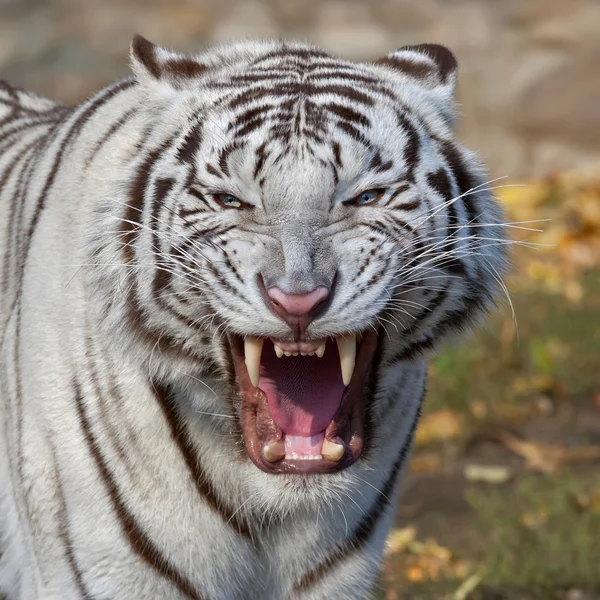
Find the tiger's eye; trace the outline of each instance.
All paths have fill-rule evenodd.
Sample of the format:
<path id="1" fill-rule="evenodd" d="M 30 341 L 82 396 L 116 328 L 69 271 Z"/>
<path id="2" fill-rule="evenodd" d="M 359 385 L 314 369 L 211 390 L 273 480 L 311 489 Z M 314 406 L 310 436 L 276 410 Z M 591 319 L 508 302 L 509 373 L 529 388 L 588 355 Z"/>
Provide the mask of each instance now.
<path id="1" fill-rule="evenodd" d="M 367 190 L 363 192 L 357 196 L 352 200 L 352 204 L 360 206 L 371 204 L 375 202 L 381 198 L 385 191 L 381 189 L 375 189 L 371 190 Z"/>
<path id="2" fill-rule="evenodd" d="M 221 193 L 214 196 L 218 203 L 227 208 L 241 208 L 244 203 L 234 196 L 230 194 L 225 193 Z"/>

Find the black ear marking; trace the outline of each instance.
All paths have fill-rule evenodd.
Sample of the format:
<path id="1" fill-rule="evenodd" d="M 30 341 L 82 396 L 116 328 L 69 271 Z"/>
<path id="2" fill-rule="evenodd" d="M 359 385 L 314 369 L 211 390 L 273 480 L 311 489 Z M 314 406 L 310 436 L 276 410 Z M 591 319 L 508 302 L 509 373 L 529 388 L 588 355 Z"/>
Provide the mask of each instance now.
<path id="1" fill-rule="evenodd" d="M 418 80 L 428 87 L 449 86 L 453 89 L 455 85 L 458 66 L 455 56 L 449 49 L 442 45 L 425 43 L 418 45 L 403 47 L 376 61 L 375 64 L 383 66 Z"/>
<path id="2" fill-rule="evenodd" d="M 184 86 L 186 81 L 195 79 L 207 70 L 207 66 L 199 62 L 193 58 L 167 51 L 157 46 L 142 36 L 136 34 L 131 43 L 131 58 L 134 72 L 142 79 L 160 79 L 168 81 L 174 88 L 180 88 Z"/>
<path id="3" fill-rule="evenodd" d="M 444 45 L 424 43 L 419 45 L 411 46 L 406 46 L 400 50 L 408 50 L 420 53 L 429 57 L 437 67 L 440 78 L 445 84 L 450 75 L 454 74 L 458 69 L 458 63 L 453 53 Z"/>
<path id="4" fill-rule="evenodd" d="M 144 66 L 149 73 L 156 78 L 160 77 L 162 71 L 160 63 L 157 61 L 156 52 L 157 46 L 139 34 L 136 34 L 131 43 L 131 47 L 132 57 Z"/>
<path id="5" fill-rule="evenodd" d="M 167 74 L 175 78 L 188 79 L 196 77 L 203 73 L 207 68 L 206 66 L 190 58 L 184 57 L 167 59 L 162 66 L 162 71 Z"/>

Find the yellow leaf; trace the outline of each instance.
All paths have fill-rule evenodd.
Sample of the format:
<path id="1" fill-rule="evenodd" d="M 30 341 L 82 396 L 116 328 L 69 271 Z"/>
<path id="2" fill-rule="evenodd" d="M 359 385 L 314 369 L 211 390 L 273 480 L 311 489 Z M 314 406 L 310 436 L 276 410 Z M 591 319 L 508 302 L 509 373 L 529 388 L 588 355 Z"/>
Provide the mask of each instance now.
<path id="1" fill-rule="evenodd" d="M 464 476 L 468 481 L 479 482 L 498 485 L 508 482 L 512 478 L 513 474 L 511 467 L 500 465 L 480 465 L 470 464 L 465 466 L 464 471 Z"/>
<path id="2" fill-rule="evenodd" d="M 417 565 L 412 565 L 407 570 L 407 578 L 412 582 L 419 582 L 424 580 L 425 576 L 425 572 L 421 567 Z"/>
<path id="3" fill-rule="evenodd" d="M 455 413 L 447 409 L 443 409 L 426 415 L 422 418 L 416 433 L 416 438 L 415 442 L 418 447 L 432 442 L 450 440 L 455 439 L 461 436 L 463 428 L 462 419 Z"/>
<path id="4" fill-rule="evenodd" d="M 396 529 L 392 530 L 388 535 L 385 546 L 385 554 L 388 555 L 403 552 L 415 538 L 417 533 L 416 528 L 408 526 L 410 527 Z"/>

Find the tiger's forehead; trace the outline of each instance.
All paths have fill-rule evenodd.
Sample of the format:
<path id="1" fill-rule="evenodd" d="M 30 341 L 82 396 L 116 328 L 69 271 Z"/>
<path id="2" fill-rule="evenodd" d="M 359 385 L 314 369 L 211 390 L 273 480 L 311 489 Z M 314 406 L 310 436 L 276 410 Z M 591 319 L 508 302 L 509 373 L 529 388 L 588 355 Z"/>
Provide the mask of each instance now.
<path id="1" fill-rule="evenodd" d="M 208 111 L 204 127 L 212 141 L 211 146 L 223 153 L 253 153 L 257 158 L 257 172 L 267 157 L 294 155 L 298 159 L 312 159 L 342 167 L 342 154 L 351 154 L 359 161 L 374 154 L 391 139 L 391 131 L 398 128 L 398 101 L 393 92 L 381 78 L 363 73 L 359 65 L 315 53 L 316 59 L 300 60 L 295 56 L 286 56 L 273 64 L 273 58 L 258 63 L 229 77 L 226 84 L 217 85 L 219 98 Z"/>
<path id="2" fill-rule="evenodd" d="M 391 85 L 385 81 L 374 65 L 355 63 L 333 57 L 322 51 L 310 48 L 284 48 L 265 53 L 247 64 L 233 64 L 216 70 L 205 82 L 206 87 L 217 95 L 212 109 L 227 116 L 226 134 L 237 137 L 244 137 L 268 123 L 274 136 L 305 135 L 319 141 L 329 134 L 332 125 L 338 125 L 357 140 L 365 135 L 361 128 L 369 128 L 373 115 L 399 102 Z"/>

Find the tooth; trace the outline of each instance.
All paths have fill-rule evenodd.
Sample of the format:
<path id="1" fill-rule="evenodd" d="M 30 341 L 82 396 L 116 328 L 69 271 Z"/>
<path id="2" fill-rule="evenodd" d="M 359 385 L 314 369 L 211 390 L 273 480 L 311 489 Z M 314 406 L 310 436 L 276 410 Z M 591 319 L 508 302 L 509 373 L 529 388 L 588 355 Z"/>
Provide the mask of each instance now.
<path id="1" fill-rule="evenodd" d="M 337 462 L 341 459 L 344 454 L 345 450 L 344 446 L 340 444 L 331 441 L 325 438 L 322 444 L 321 455 L 325 458 L 332 461 Z"/>
<path id="2" fill-rule="evenodd" d="M 293 353 L 292 352 L 292 356 L 297 356 L 300 354 L 297 352 Z"/>
<path id="3" fill-rule="evenodd" d="M 323 344 L 315 351 L 316 355 L 320 358 L 322 358 L 325 352 L 326 346 L 327 345 Z"/>
<path id="4" fill-rule="evenodd" d="M 254 387 L 258 387 L 259 378 L 260 364 L 264 338 L 258 338 L 249 336 L 246 337 L 244 342 L 245 358 L 245 362 L 251 382 Z"/>
<path id="5" fill-rule="evenodd" d="M 284 353 L 283 349 L 276 345 L 275 346 L 274 344 L 275 352 L 278 358 L 280 358 L 282 357 Z"/>
<path id="6" fill-rule="evenodd" d="M 340 357 L 340 362 L 343 382 L 345 386 L 348 386 L 351 380 L 354 369 L 356 357 L 356 335 L 348 335 L 350 336 L 340 337 L 336 338 Z"/>
<path id="7" fill-rule="evenodd" d="M 281 441 L 277 441 L 269 444 L 264 447 L 262 453 L 264 458 L 269 462 L 275 462 L 281 459 L 285 456 L 285 444 Z"/>
<path id="8" fill-rule="evenodd" d="M 313 356 L 316 354 L 313 352 L 309 353 L 308 352 L 308 356 Z"/>
<path id="9" fill-rule="evenodd" d="M 285 352 L 284 353 L 286 357 L 290 357 L 292 354 L 293 353 L 287 351 Z"/>
<path id="10" fill-rule="evenodd" d="M 301 356 L 305 356 L 308 354 L 301 352 L 300 353 Z"/>

